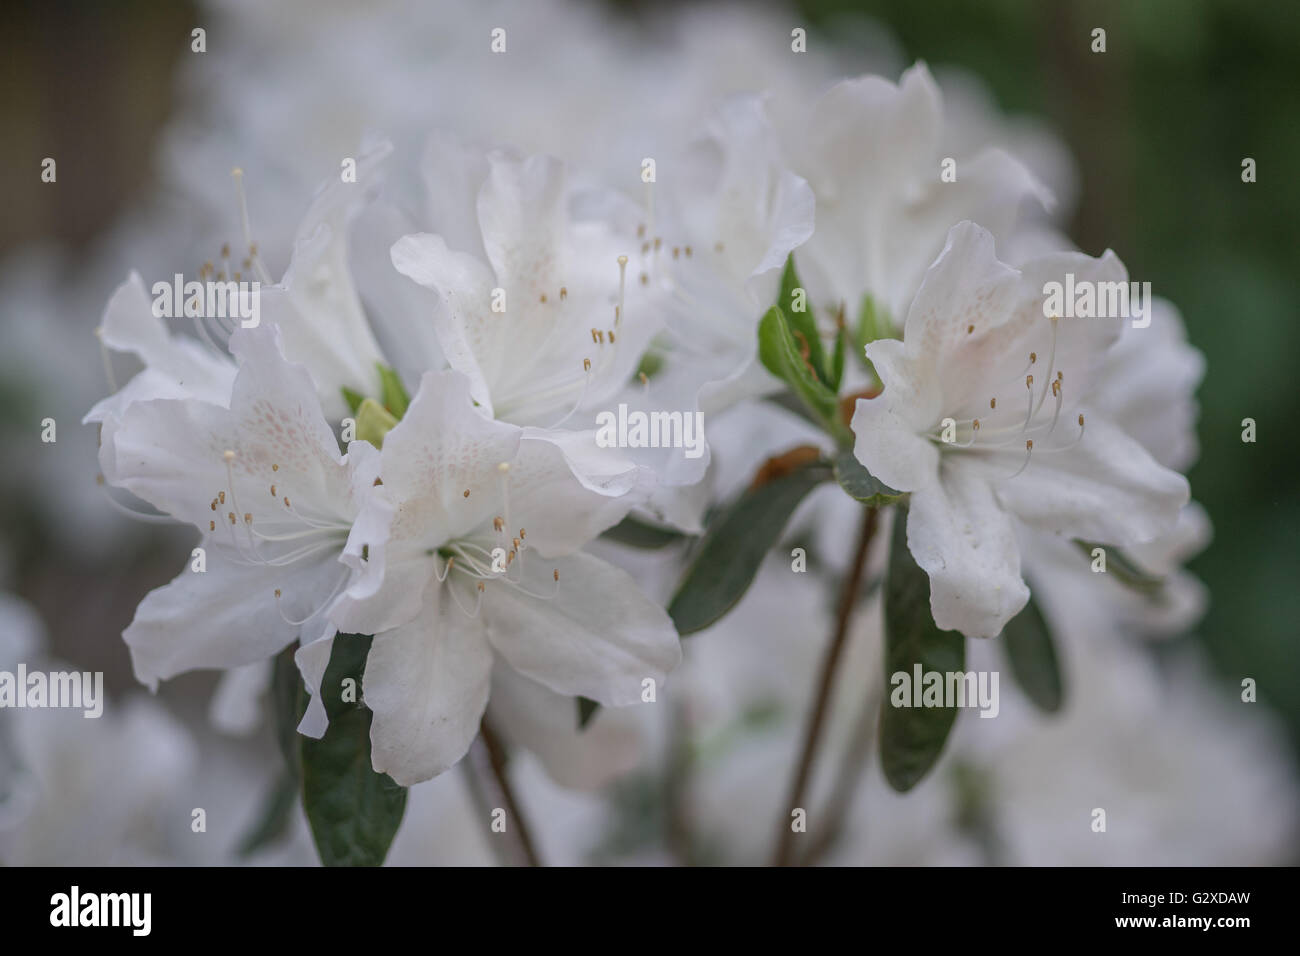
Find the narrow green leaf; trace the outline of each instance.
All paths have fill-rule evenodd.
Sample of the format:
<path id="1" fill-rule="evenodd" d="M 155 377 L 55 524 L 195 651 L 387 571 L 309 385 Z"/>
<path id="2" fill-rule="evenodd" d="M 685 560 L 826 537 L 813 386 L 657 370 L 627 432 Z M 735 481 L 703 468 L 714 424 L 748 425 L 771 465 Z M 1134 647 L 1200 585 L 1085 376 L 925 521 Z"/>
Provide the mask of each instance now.
<path id="1" fill-rule="evenodd" d="M 1057 655 L 1048 625 L 1032 596 L 1025 608 L 1003 628 L 1001 644 L 1007 656 L 1013 678 L 1035 705 L 1045 712 L 1054 713 L 1060 709 L 1064 695 L 1063 681 Z"/>
<path id="2" fill-rule="evenodd" d="M 795 508 L 813 488 L 828 477 L 825 468 L 814 465 L 801 468 L 745 492 L 722 513 L 704 539 L 668 610 L 680 634 L 685 635 L 706 628 L 720 619 L 739 601 L 754 579 L 765 555 L 776 543 Z"/>
<path id="3" fill-rule="evenodd" d="M 789 254 L 784 268 L 777 305 L 786 317 L 798 346 L 806 346 L 809 353 L 808 359 L 818 380 L 834 391 L 836 387 L 832 382 L 832 374 L 816 324 L 815 317 L 809 306 L 807 294 L 796 272 L 793 254 Z"/>
<path id="4" fill-rule="evenodd" d="M 831 378 L 829 383 L 831 390 L 837 392 L 842 382 L 845 364 L 846 344 L 848 337 L 848 331 L 841 327 L 836 330 L 834 350 L 831 365 Z"/>
<path id="5" fill-rule="evenodd" d="M 657 549 L 686 539 L 686 535 L 674 529 L 658 526 L 644 522 L 634 517 L 629 516 L 602 533 L 602 537 L 628 546 L 647 549 Z"/>
<path id="6" fill-rule="evenodd" d="M 351 700 L 347 691 L 359 689 L 371 638 L 363 635 L 341 634 L 337 636 L 321 687 L 322 699 L 331 723 L 322 739 L 301 738 L 304 806 L 323 865 L 376 866 L 381 865 L 401 822 L 408 792 L 385 774 L 378 774 L 372 769 L 369 731 L 373 715 L 361 702 Z"/>
<path id="7" fill-rule="evenodd" d="M 584 729 L 600 707 L 600 703 L 580 696 L 576 698 L 578 715 L 578 726 L 579 730 Z"/>
<path id="8" fill-rule="evenodd" d="M 362 394 L 346 386 L 341 386 L 341 392 L 343 397 L 353 415 L 356 414 L 364 398 Z"/>
<path id="9" fill-rule="evenodd" d="M 790 385 L 817 417 L 821 425 L 843 445 L 852 441 L 851 433 L 838 419 L 838 399 L 836 393 L 819 380 L 802 357 L 786 317 L 780 307 L 774 305 L 764 316 L 759 325 L 759 355 L 764 366 L 776 376 Z"/>
<path id="10" fill-rule="evenodd" d="M 1076 540 L 1076 545 L 1091 558 L 1095 549 L 1100 548 L 1105 551 L 1106 573 L 1114 575 L 1123 585 L 1149 596 L 1155 596 L 1164 586 L 1164 578 L 1146 571 L 1121 549 L 1114 546 Z"/>
<path id="11" fill-rule="evenodd" d="M 392 368 L 379 363 L 378 368 L 381 381 L 381 405 L 398 420 L 402 419 L 409 405 L 410 398 L 397 373 Z"/>
<path id="12" fill-rule="evenodd" d="M 834 477 L 843 490 L 852 497 L 871 506 L 879 507 L 896 503 L 903 494 L 891 488 L 874 477 L 857 459 L 852 450 L 844 450 L 836 456 L 834 464 Z"/>
<path id="13" fill-rule="evenodd" d="M 914 787 L 937 762 L 957 715 L 957 707 L 900 706 L 913 703 L 918 664 L 922 675 L 935 671 L 942 675 L 964 671 L 964 637 L 956 631 L 941 631 L 934 623 L 930 607 L 928 575 L 914 561 L 906 543 L 906 509 L 896 509 L 884 598 L 885 626 L 884 694 L 880 722 L 880 752 L 885 775 L 892 788 L 903 793 Z M 894 682 L 895 674 L 906 675 L 906 681 Z"/>

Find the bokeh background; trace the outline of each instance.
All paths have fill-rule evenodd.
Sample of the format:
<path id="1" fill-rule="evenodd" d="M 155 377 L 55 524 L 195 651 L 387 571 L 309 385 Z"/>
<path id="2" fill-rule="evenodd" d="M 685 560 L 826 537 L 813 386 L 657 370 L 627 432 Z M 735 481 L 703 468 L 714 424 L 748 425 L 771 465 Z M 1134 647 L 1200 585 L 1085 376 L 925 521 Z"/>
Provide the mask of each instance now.
<path id="1" fill-rule="evenodd" d="M 1208 615 L 1182 642 L 1201 642 L 1226 682 L 1256 677 L 1262 704 L 1280 714 L 1300 755 L 1300 515 L 1295 438 L 1300 406 L 1295 364 L 1300 353 L 1300 197 L 1294 164 L 1300 153 L 1300 10 L 1294 3 L 1229 0 L 1050 0 L 806 0 L 776 14 L 809 29 L 810 45 L 833 46 L 844 73 L 886 62 L 964 67 L 983 79 L 1003 112 L 1034 117 L 1056 132 L 1073 154 L 1078 179 L 1069 236 L 1089 254 L 1114 247 L 1132 273 L 1181 308 L 1191 341 L 1206 354 L 1208 371 L 1199 393 L 1201 456 L 1190 474 L 1194 497 L 1210 512 L 1215 540 L 1190 566 L 1211 591 Z M 201 117 L 221 96 L 213 77 L 190 69 L 189 28 L 209 21 L 203 9 L 177 0 L 7 2 L 0 13 L 0 192 L 0 281 L 4 352 L 0 359 L 0 408 L 5 454 L 0 476 L 0 511 L 6 552 L 0 582 L 37 609 L 55 656 L 107 673 L 112 692 L 134 685 L 121 633 L 143 592 L 171 579 L 189 543 L 186 535 L 133 525 L 83 504 L 94 491 L 93 437 L 75 419 L 105 389 L 93 330 L 108 294 L 134 264 L 122 252 L 149 246 L 139 232 L 169 201 L 159 153 L 177 116 Z M 594 2 L 628 36 L 652 30 L 681 3 Z M 188 674 L 166 688 L 175 707 L 199 713 L 214 678 Z M 48 414 L 58 417 L 58 446 L 40 444 L 39 421 Z M 39 182 L 40 161 L 58 157 L 58 186 Z M 1097 25 L 1108 31 L 1105 55 L 1091 53 L 1087 35 Z M 276 89 L 241 91 L 250 112 Z M 1257 421 L 1257 442 L 1242 443 L 1242 418 Z M 1257 162 L 1257 183 L 1241 182 L 1244 157 Z M 207 43 L 221 42 L 219 21 L 210 22 Z M 49 362 L 30 362 L 33 342 Z"/>

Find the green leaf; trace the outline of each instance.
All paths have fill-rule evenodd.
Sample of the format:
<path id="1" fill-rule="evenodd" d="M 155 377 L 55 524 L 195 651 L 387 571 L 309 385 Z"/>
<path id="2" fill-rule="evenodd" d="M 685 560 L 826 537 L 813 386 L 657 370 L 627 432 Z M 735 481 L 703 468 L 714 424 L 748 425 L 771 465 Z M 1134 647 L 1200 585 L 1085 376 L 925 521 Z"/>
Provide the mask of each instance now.
<path id="1" fill-rule="evenodd" d="M 398 420 L 402 419 L 409 405 L 410 398 L 398 375 L 392 368 L 379 363 L 378 368 L 381 381 L 381 405 Z"/>
<path id="2" fill-rule="evenodd" d="M 836 330 L 834 351 L 831 366 L 831 373 L 830 388 L 837 393 L 842 382 L 845 364 L 846 344 L 848 333 L 845 328 L 840 327 Z"/>
<path id="3" fill-rule="evenodd" d="M 793 254 L 789 254 L 784 268 L 779 295 L 776 304 L 786 317 L 800 353 L 805 345 L 809 353 L 808 359 L 818 380 L 828 386 L 833 392 L 836 388 L 815 321 L 815 317 L 808 304 L 806 292 L 796 272 Z"/>
<path id="4" fill-rule="evenodd" d="M 851 431 L 838 420 L 838 399 L 836 393 L 820 381 L 802 358 L 786 317 L 779 306 L 773 306 L 764 316 L 759 325 L 759 355 L 764 366 L 777 377 L 789 384 L 816 416 L 821 425 L 843 445 L 852 441 Z"/>
<path id="5" fill-rule="evenodd" d="M 857 459 L 852 450 L 844 450 L 837 455 L 834 462 L 834 477 L 844 491 L 852 497 L 871 506 L 879 507 L 897 503 L 902 494 L 876 479 Z"/>
<path id="6" fill-rule="evenodd" d="M 255 822 L 241 840 L 237 852 L 243 858 L 262 848 L 272 844 L 287 834 L 292 818 L 292 810 L 298 799 L 301 785 L 301 760 L 297 727 L 306 707 L 306 692 L 294 659 L 296 643 L 282 650 L 274 659 L 270 692 L 273 727 L 278 745 L 285 762 L 285 768 L 280 778 L 265 798 Z"/>
<path id="7" fill-rule="evenodd" d="M 346 386 L 341 386 L 341 392 L 351 412 L 355 416 L 365 396 L 358 392 Z"/>
<path id="8" fill-rule="evenodd" d="M 828 476 L 824 467 L 813 465 L 803 467 L 746 491 L 722 513 L 705 537 L 668 610 L 680 634 L 685 635 L 706 628 L 720 619 L 739 601 L 754 579 L 765 555 L 777 542 L 790 516 L 803 498 Z"/>
<path id="9" fill-rule="evenodd" d="M 372 770 L 370 739 L 371 712 L 360 702 L 345 701 L 344 681 L 350 679 L 358 689 L 372 638 L 362 635 L 340 634 L 335 637 L 332 652 L 321 687 L 322 699 L 331 723 L 322 739 L 301 738 L 304 807 L 322 863 L 327 866 L 378 866 L 382 863 L 400 824 L 406 806 L 407 791 L 388 776 Z"/>
<path id="10" fill-rule="evenodd" d="M 285 772 L 265 799 L 254 824 L 240 841 L 237 852 L 241 858 L 246 858 L 262 848 L 270 846 L 288 834 L 293 815 L 293 810 L 298 800 L 299 790 L 298 781 L 291 773 Z"/>
<path id="11" fill-rule="evenodd" d="M 602 533 L 602 537 L 629 546 L 647 549 L 657 549 L 686 539 L 686 535 L 674 529 L 656 526 L 642 521 L 634 517 L 630 516 Z"/>
<path id="12" fill-rule="evenodd" d="M 580 696 L 576 698 L 578 715 L 578 726 L 579 730 L 584 729 L 600 707 L 600 703 Z"/>
<path id="13" fill-rule="evenodd" d="M 1164 585 L 1164 578 L 1147 572 L 1122 550 L 1118 547 L 1076 540 L 1076 545 L 1091 558 L 1093 550 L 1100 548 L 1104 549 L 1106 562 L 1106 573 L 1114 575 L 1121 583 L 1152 598 L 1160 592 Z"/>
<path id="14" fill-rule="evenodd" d="M 865 294 L 860 307 L 855 338 L 855 343 L 860 355 L 868 343 L 881 339 L 898 337 L 887 312 L 877 305 L 870 294 Z"/>
<path id="15" fill-rule="evenodd" d="M 911 689 L 915 679 L 915 666 L 919 664 L 923 675 L 931 671 L 943 674 L 964 671 L 964 637 L 956 631 L 941 631 L 934 623 L 930 607 L 928 575 L 914 561 L 906 543 L 906 509 L 896 509 L 884 599 L 885 625 L 884 695 L 880 722 L 880 751 L 885 777 L 894 789 L 903 793 L 914 787 L 937 762 L 957 715 L 957 707 L 894 707 L 894 696 Z M 896 687 L 891 679 L 897 673 L 907 674 L 908 683 Z"/>
<path id="16" fill-rule="evenodd" d="M 1031 597 L 1024 609 L 1004 627 L 1001 638 L 1013 678 L 1035 705 L 1045 712 L 1054 713 L 1060 709 L 1064 695 L 1063 682 L 1057 655 L 1049 628 L 1037 604 Z"/>

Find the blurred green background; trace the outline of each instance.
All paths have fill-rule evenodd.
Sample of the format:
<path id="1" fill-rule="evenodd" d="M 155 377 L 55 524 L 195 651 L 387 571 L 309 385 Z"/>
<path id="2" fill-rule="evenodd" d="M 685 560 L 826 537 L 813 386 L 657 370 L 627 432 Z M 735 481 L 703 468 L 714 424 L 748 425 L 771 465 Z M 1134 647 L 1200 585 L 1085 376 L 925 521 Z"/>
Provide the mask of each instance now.
<path id="1" fill-rule="evenodd" d="M 1257 678 L 1261 697 L 1281 710 L 1300 749 L 1300 508 L 1291 428 L 1300 415 L 1292 364 L 1300 354 L 1297 323 L 1300 196 L 1289 171 L 1300 152 L 1300 3 L 1229 0 L 802 0 L 790 21 L 810 28 L 811 42 L 837 43 L 832 23 L 843 14 L 865 13 L 894 33 L 907 60 L 965 67 L 987 82 L 1004 110 L 1040 116 L 1063 137 L 1078 163 L 1081 191 L 1070 235 L 1088 253 L 1114 247 L 1132 273 L 1182 309 L 1192 341 L 1207 355 L 1208 373 L 1201 390 L 1201 458 L 1190 474 L 1194 496 L 1210 511 L 1215 541 L 1191 566 L 1211 589 L 1211 607 L 1198 632 L 1226 679 Z M 0 228 L 0 257 L 33 240 L 54 239 L 81 250 L 149 185 L 156 135 L 174 102 L 170 81 L 195 11 L 189 3 L 117 0 L 111 4 L 52 0 L 6 6 L 0 14 L 4 78 L 0 91 L 0 176 L 8 185 Z M 56 646 L 66 638 L 69 556 L 40 554 L 38 529 L 16 527 L 21 511 L 10 501 L 4 515 L 23 558 L 14 583 L 50 620 Z M 61 188 L 47 193 L 11 185 L 31 181 L 31 160 L 57 149 Z M 132 585 L 101 624 L 126 624 L 139 589 Z M 1092 28 L 1107 29 L 1107 53 L 1090 52 Z M 1241 182 L 1242 158 L 1256 159 L 1258 182 Z M 1241 420 L 1256 419 L 1258 442 L 1241 442 Z M 650 3 L 619 2 L 626 16 L 638 17 Z"/>

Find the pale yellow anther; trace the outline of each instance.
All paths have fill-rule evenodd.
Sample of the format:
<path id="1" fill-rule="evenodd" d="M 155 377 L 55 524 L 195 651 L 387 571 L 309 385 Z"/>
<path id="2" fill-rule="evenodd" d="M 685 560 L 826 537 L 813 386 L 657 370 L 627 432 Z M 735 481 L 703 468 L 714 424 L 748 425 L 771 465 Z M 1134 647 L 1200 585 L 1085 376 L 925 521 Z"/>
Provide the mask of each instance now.
<path id="1" fill-rule="evenodd" d="M 1032 388 L 1033 384 L 1033 375 L 1031 374 L 1026 376 L 1026 384 L 1027 388 Z"/>
<path id="2" fill-rule="evenodd" d="M 480 580 L 477 585 L 478 591 L 481 593 L 485 591 L 485 583 Z"/>
<path id="3" fill-rule="evenodd" d="M 220 491 L 218 495 L 218 499 L 220 504 L 225 505 L 226 495 L 225 491 Z"/>
<path id="4" fill-rule="evenodd" d="M 553 569 L 553 575 L 554 581 L 559 582 L 559 573 L 558 569 Z"/>
<path id="5" fill-rule="evenodd" d="M 992 397 L 990 401 L 990 409 L 996 409 L 996 397 Z"/>
<path id="6" fill-rule="evenodd" d="M 591 362 L 589 358 L 584 358 L 583 363 L 584 372 L 585 371 L 589 372 L 591 369 Z"/>
<path id="7" fill-rule="evenodd" d="M 233 450 L 227 450 L 223 452 L 223 457 L 224 461 L 229 462 L 233 461 L 236 456 Z"/>

